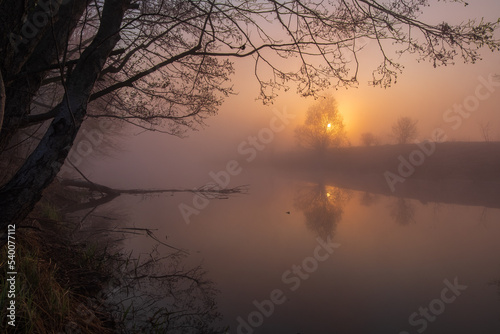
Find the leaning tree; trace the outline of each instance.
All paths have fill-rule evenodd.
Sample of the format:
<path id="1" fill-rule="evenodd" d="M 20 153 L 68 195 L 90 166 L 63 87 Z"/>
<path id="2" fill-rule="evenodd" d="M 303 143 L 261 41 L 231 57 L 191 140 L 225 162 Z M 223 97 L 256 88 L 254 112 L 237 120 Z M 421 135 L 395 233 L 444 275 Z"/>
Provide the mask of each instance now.
<path id="1" fill-rule="evenodd" d="M 174 135 L 196 126 L 205 118 L 215 113 L 225 97 L 231 93 L 230 77 L 233 73 L 232 60 L 239 58 L 252 58 L 256 79 L 260 85 L 260 98 L 266 103 L 272 101 L 279 90 L 294 82 L 299 94 L 314 95 L 326 87 L 356 85 L 359 65 L 357 56 L 366 40 L 379 50 L 381 64 L 373 70 L 373 85 L 390 86 L 400 71 L 400 66 L 390 54 L 413 53 L 417 58 L 429 60 L 435 65 L 448 64 L 461 57 L 465 62 L 474 62 L 479 58 L 478 47 L 499 48 L 499 42 L 494 36 L 498 22 L 470 21 L 455 25 L 446 23 L 430 24 L 419 19 L 422 8 L 430 4 L 428 0 L 336 0 L 324 1 L 302 0 L 236 1 L 224 0 L 0 0 L 0 150 L 5 150 L 19 132 L 39 127 L 44 130 L 37 145 L 17 171 L 0 189 L 0 230 L 23 219 L 39 199 L 44 188 L 52 182 L 65 160 L 83 121 L 90 116 L 115 118 L 149 129 L 161 129 Z M 449 0 L 465 6 L 462 0 Z"/>

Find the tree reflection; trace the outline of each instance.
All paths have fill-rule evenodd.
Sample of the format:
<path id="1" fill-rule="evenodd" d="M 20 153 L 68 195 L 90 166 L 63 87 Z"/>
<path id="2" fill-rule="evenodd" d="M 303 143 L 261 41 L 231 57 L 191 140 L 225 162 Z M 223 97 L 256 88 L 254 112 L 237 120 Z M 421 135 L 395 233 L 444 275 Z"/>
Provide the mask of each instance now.
<path id="1" fill-rule="evenodd" d="M 367 192 L 366 192 L 361 196 L 360 200 L 360 204 L 367 207 L 371 206 L 375 204 L 379 201 L 379 196 L 375 194 Z"/>
<path id="2" fill-rule="evenodd" d="M 334 234 L 336 226 L 341 220 L 343 212 L 343 208 L 352 196 L 350 191 L 322 184 L 315 184 L 302 187 L 297 191 L 294 202 L 294 207 L 303 212 L 306 219 L 306 224 L 309 229 L 313 231 L 319 236 L 325 238 Z"/>
<path id="3" fill-rule="evenodd" d="M 53 183 L 45 194 L 40 206 L 33 214 L 40 215 L 35 219 L 40 228 L 35 229 L 43 232 L 44 240 L 54 249 L 50 254 L 50 261 L 54 261 L 68 294 L 78 296 L 75 300 L 78 305 L 71 315 L 76 314 L 75 320 L 64 325 L 64 333 L 79 333 L 85 327 L 85 333 L 98 332 L 94 329 L 105 323 L 106 328 L 102 327 L 103 334 L 108 327 L 122 333 L 217 334 L 227 333 L 227 328 L 222 327 L 222 316 L 218 310 L 217 299 L 220 292 L 201 264 L 196 264 L 188 252 L 166 242 L 167 236 L 158 236 L 153 228 L 132 226 L 126 216 L 94 198 L 106 198 L 114 193 L 111 188 L 92 183 L 88 187 L 84 187 L 86 180 L 65 186 L 61 183 Z M 150 245 L 145 252 L 141 247 L 145 245 Z M 138 250 L 132 245 L 139 245 L 142 249 Z M 210 194 L 207 189 L 201 193 Z M 102 194 L 96 194 L 100 189 Z M 0 309 L 0 316 L 4 316 Z"/>
<path id="4" fill-rule="evenodd" d="M 415 208 L 414 204 L 410 200 L 403 198 L 397 198 L 395 202 L 391 206 L 391 216 L 397 224 L 403 225 L 407 225 L 411 223 L 411 222 L 415 222 L 414 215 L 415 217 Z"/>

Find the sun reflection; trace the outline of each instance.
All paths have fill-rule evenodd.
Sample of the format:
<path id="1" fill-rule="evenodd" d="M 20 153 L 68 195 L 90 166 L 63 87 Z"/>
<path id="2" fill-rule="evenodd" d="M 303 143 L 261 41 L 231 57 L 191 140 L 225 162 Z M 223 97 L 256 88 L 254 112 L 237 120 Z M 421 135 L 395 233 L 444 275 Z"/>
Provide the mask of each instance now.
<path id="1" fill-rule="evenodd" d="M 336 225 L 342 220 L 343 208 L 350 199 L 351 195 L 350 191 L 332 186 L 321 184 L 305 184 L 299 188 L 295 196 L 294 203 L 295 208 L 303 212 L 306 220 L 306 225 L 319 236 L 324 237 L 335 234 Z"/>

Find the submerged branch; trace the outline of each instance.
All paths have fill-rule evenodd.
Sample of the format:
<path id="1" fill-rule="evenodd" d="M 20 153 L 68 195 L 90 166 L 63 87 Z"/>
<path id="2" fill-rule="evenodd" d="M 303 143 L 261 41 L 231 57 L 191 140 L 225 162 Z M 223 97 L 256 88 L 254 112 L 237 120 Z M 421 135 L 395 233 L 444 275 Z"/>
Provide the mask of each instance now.
<path id="1" fill-rule="evenodd" d="M 224 199 L 228 198 L 228 195 L 240 193 L 246 193 L 248 189 L 248 185 L 243 185 L 230 188 L 220 188 L 216 185 L 207 185 L 194 189 L 175 189 L 171 188 L 167 189 L 115 189 L 86 180 L 62 179 L 61 185 L 88 189 L 88 190 L 102 193 L 108 195 L 113 195 L 118 196 L 122 194 L 129 194 L 133 195 L 148 194 L 177 193 L 190 193 L 199 194 L 205 197 Z"/>

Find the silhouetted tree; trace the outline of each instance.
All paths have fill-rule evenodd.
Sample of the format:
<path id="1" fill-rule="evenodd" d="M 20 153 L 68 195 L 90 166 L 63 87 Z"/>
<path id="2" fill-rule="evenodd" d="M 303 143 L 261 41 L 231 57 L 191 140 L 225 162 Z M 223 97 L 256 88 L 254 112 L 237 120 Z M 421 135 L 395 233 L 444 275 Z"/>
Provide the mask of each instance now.
<path id="1" fill-rule="evenodd" d="M 203 122 L 204 118 L 216 113 L 224 98 L 232 92 L 229 81 L 233 68 L 229 58 L 254 58 L 256 79 L 260 84 L 260 98 L 265 102 L 271 102 L 279 88 L 288 88 L 289 82 L 296 82 L 299 95 L 314 95 L 331 84 L 335 86 L 348 86 L 357 83 L 358 62 L 354 60 L 364 39 L 374 39 L 380 47 L 381 65 L 373 71 L 373 85 L 391 86 L 401 67 L 383 47 L 388 44 L 399 46 L 401 52 L 416 53 L 419 58 L 430 60 L 435 65 L 452 63 L 457 55 L 467 62 L 475 62 L 479 57 L 478 47 L 483 46 L 496 50 L 500 44 L 494 37 L 498 22 L 470 21 L 455 26 L 444 23 L 434 25 L 418 20 L 422 9 L 429 4 L 426 0 L 394 0 L 386 3 L 364 0 L 318 2 L 310 0 L 256 1 L 74 0 L 20 1 L 6 0 L 0 2 L 0 149 L 4 149 L 19 129 L 49 121 L 37 146 L 18 171 L 0 190 L 0 229 L 5 229 L 7 224 L 19 222 L 29 213 L 41 196 L 42 191 L 52 182 L 65 160 L 83 121 L 90 116 L 88 110 L 99 100 L 104 109 L 91 115 L 96 117 L 112 117 L 150 129 L 166 129 L 168 133 L 178 134 Z M 281 60 L 297 55 L 298 67 Z"/>
<path id="2" fill-rule="evenodd" d="M 393 126 L 392 129 L 393 134 L 398 144 L 406 144 L 417 137 L 417 125 L 418 121 L 414 120 L 409 117 L 400 117 Z"/>
<path id="3" fill-rule="evenodd" d="M 308 108 L 306 119 L 304 124 L 296 128 L 295 133 L 296 139 L 298 144 L 303 147 L 323 152 L 330 147 L 337 147 L 347 145 L 348 141 L 342 117 L 338 110 L 335 99 L 331 96 L 327 96 Z"/>
<path id="4" fill-rule="evenodd" d="M 367 146 L 378 145 L 379 141 L 378 139 L 373 133 L 369 132 L 366 132 L 361 135 L 361 139 L 364 146 Z"/>

